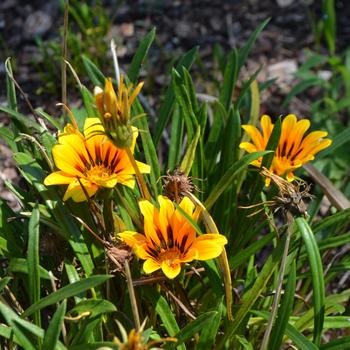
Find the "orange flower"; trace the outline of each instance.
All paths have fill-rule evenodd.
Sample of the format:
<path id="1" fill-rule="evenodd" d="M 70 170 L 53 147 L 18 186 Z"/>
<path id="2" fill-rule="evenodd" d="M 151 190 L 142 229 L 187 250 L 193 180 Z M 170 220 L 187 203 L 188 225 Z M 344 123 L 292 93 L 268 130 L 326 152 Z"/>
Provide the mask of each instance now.
<path id="1" fill-rule="evenodd" d="M 162 196 L 158 196 L 159 209 L 146 199 L 139 202 L 140 211 L 144 217 L 144 234 L 131 231 L 126 231 L 118 234 L 119 238 L 131 247 L 139 258 L 145 260 L 143 267 L 145 273 L 152 273 L 160 268 L 168 278 L 173 279 L 180 273 L 182 264 L 194 260 L 208 260 L 218 257 L 222 252 L 227 241 L 225 236 L 218 234 L 208 233 L 200 236 L 196 236 L 196 230 L 179 209 L 175 209 L 173 202 L 166 197 Z M 195 206 L 188 197 L 184 197 L 179 205 L 182 210 L 196 222 L 197 219 L 194 213 Z"/>
<path id="2" fill-rule="evenodd" d="M 64 132 L 59 135 L 57 144 L 53 147 L 52 152 L 55 164 L 59 171 L 54 172 L 46 177 L 44 181 L 44 185 L 68 185 L 63 201 L 71 198 L 76 202 L 84 201 L 95 194 L 99 188 L 103 187 L 108 188 L 113 188 L 119 183 L 134 189 L 135 184 L 134 169 L 126 153 L 126 150 L 117 148 L 104 134 L 103 126 L 98 118 L 87 118 L 85 122 L 83 134 L 70 124 L 66 125 Z M 142 173 L 150 173 L 150 167 L 146 164 L 137 162 L 139 168 Z M 137 129 L 133 127 L 133 141 L 130 147 L 133 153 L 138 133 Z"/>
<path id="3" fill-rule="evenodd" d="M 315 154 L 328 147 L 333 142 L 329 139 L 324 139 L 329 134 L 324 131 L 314 131 L 305 136 L 306 131 L 310 128 L 310 120 L 304 119 L 297 121 L 296 115 L 290 114 L 285 117 L 282 123 L 281 135 L 277 149 L 271 165 L 270 171 L 275 174 L 281 176 L 286 175 L 287 180 L 291 182 L 295 179 L 293 171 L 309 161 L 314 159 Z M 269 116 L 263 115 L 260 122 L 262 130 L 262 134 L 254 125 L 242 125 L 242 127 L 251 138 L 253 142 L 242 142 L 239 147 L 250 153 L 265 150 L 274 126 Z M 257 167 L 261 167 L 262 157 L 250 163 Z M 267 185 L 270 183 L 267 178 Z"/>

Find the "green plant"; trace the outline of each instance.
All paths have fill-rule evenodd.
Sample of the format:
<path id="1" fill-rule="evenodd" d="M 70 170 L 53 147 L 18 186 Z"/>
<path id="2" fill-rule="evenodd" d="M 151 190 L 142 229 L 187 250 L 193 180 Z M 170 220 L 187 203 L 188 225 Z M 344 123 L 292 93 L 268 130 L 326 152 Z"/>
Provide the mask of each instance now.
<path id="1" fill-rule="evenodd" d="M 259 89 L 255 79 L 258 72 L 242 84 L 238 94 L 233 95 L 242 69 L 257 37 L 266 25 L 266 20 L 254 32 L 243 47 L 233 50 L 222 59 L 223 78 L 214 98 L 207 102 L 199 101 L 189 72 L 197 54 L 197 48 L 187 52 L 172 71 L 171 82 L 165 91 L 152 134 L 142 105 L 138 97 L 132 102 L 130 123 L 140 130 L 140 141 L 135 149 L 135 158 L 146 162 L 152 168 L 149 176 L 136 175 L 140 185 L 131 190 L 119 183 L 108 190 L 99 190 L 96 195 L 86 192 L 86 202 L 63 201 L 64 186 L 44 186 L 44 180 L 54 169 L 56 139 L 43 123 L 61 131 L 59 142 L 64 145 L 70 134 L 79 140 L 72 147 L 87 143 L 90 137 L 81 135 L 81 122 L 76 112 L 69 126 L 36 109 L 34 119 L 18 111 L 11 67 L 7 62 L 7 81 L 8 103 L 0 108 L 11 117 L 11 128 L 0 128 L 0 135 L 11 149 L 19 171 L 26 183 L 26 188 L 6 184 L 21 203 L 21 210 L 14 213 L 3 200 L 0 204 L 0 249 L 4 259 L 1 272 L 0 333 L 3 347 L 13 349 L 124 349 L 133 342 L 135 349 L 147 349 L 163 341 L 165 349 L 281 349 L 292 344 L 299 349 L 347 349 L 349 337 L 344 336 L 334 340 L 332 331 L 350 327 L 347 305 L 350 289 L 332 291 L 329 286 L 348 270 L 349 260 L 346 255 L 335 256 L 333 251 L 349 242 L 349 208 L 330 215 L 320 215 L 319 206 L 322 193 L 310 201 L 307 211 L 300 188 L 267 171 L 273 182 L 267 189 L 259 168 L 250 169 L 249 165 L 259 159 L 263 168 L 270 169 L 284 129 L 279 117 L 263 151 L 243 155 L 239 148 L 242 138 L 241 123 L 256 125 L 259 114 Z M 160 272 L 145 277 L 138 259 L 131 260 L 130 251 L 118 241 L 118 233 L 128 231 L 139 232 L 144 227 L 138 206 L 145 206 L 145 197 L 157 206 L 156 197 L 166 190 L 175 197 L 173 204 L 185 225 L 199 234 L 218 233 L 225 235 L 229 243 L 217 259 L 190 263 L 190 268 L 183 263 L 177 279 L 168 279 Z M 136 86 L 142 64 L 154 39 L 155 32 L 151 31 L 140 44 L 131 62 L 125 81 Z M 162 244 L 171 245 L 169 226 L 161 227 L 165 221 L 153 206 L 154 226 L 161 229 L 154 231 L 153 257 L 162 253 Z M 79 84 L 83 105 L 79 117 L 111 118 L 107 108 L 102 116 L 97 111 L 95 98 L 84 85 Z M 105 76 L 88 57 L 83 56 L 86 72 L 92 83 L 104 89 Z M 177 201 L 179 195 L 183 196 L 198 209 L 198 216 L 192 216 Z M 82 182 L 90 167 L 84 168 L 84 154 L 77 163 L 83 162 L 82 169 L 70 168 Z M 101 162 L 108 156 L 96 158 L 96 153 L 91 162 L 105 171 L 109 164 Z M 54 239 L 54 254 L 50 254 L 41 244 Z M 169 143 L 165 150 L 162 135 L 167 127 L 169 131 Z M 183 187 L 184 181 L 192 181 L 195 186 Z M 98 137 L 108 137 L 106 130 L 98 132 Z M 186 242 L 177 242 L 180 250 L 186 248 Z M 327 344 L 322 336 L 327 333 L 331 339 Z M 163 189 L 160 181 L 161 175 L 166 181 Z M 152 220 L 148 218 L 148 229 L 152 229 Z M 158 157 L 157 147 L 166 158 Z M 73 152 L 66 155 L 67 159 L 75 156 Z M 161 235 L 168 235 L 165 242 Z M 140 253 L 136 244 L 133 249 Z"/>

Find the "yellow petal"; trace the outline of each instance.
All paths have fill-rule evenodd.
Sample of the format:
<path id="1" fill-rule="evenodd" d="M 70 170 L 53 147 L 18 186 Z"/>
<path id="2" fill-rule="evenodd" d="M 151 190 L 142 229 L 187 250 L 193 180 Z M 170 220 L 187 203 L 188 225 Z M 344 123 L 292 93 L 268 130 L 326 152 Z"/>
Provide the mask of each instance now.
<path id="1" fill-rule="evenodd" d="M 146 200 L 141 200 L 139 203 L 139 207 L 142 214 L 144 218 L 144 230 L 146 237 L 152 240 L 155 244 L 159 246 L 160 245 L 160 241 L 156 231 L 154 222 L 158 222 L 158 210 L 154 207 L 152 203 Z"/>
<path id="2" fill-rule="evenodd" d="M 134 250 L 134 252 L 139 258 L 143 259 L 147 259 L 149 258 L 149 254 L 145 251 L 145 247 L 147 243 L 146 241 L 146 237 L 142 234 L 132 231 L 126 231 L 119 233 L 118 236 L 121 240 Z"/>
<path id="3" fill-rule="evenodd" d="M 260 123 L 262 130 L 263 136 L 264 148 L 265 148 L 270 137 L 273 129 L 274 125 L 271 121 L 271 118 L 267 115 L 263 115 L 261 118 Z"/>
<path id="4" fill-rule="evenodd" d="M 250 137 L 253 143 L 254 143 L 258 150 L 264 150 L 265 148 L 265 146 L 263 138 L 260 132 L 255 126 L 251 125 L 242 125 L 242 127 L 247 133 Z"/>
<path id="5" fill-rule="evenodd" d="M 143 267 L 143 269 L 146 274 L 149 274 L 161 268 L 161 265 L 159 263 L 152 259 L 148 259 L 144 262 Z"/>
<path id="6" fill-rule="evenodd" d="M 196 260 L 207 260 L 212 259 L 218 257 L 222 253 L 224 245 L 227 244 L 227 240 L 225 236 L 219 234 L 215 234 L 207 233 L 209 234 L 204 234 L 196 238 L 193 243 L 190 250 L 196 250 Z"/>
<path id="7" fill-rule="evenodd" d="M 158 219 L 160 230 L 165 241 L 167 244 L 169 241 L 168 232 L 168 228 L 171 224 L 172 217 L 174 213 L 174 204 L 166 197 L 160 195 L 158 196 L 158 200 L 159 206 L 160 206 Z"/>
<path id="8" fill-rule="evenodd" d="M 75 181 L 70 183 L 67 189 L 63 199 L 65 201 L 70 198 L 75 202 L 80 202 L 85 201 L 87 200 L 86 196 L 85 191 L 89 197 L 93 196 L 97 191 L 98 190 L 98 186 L 84 179 L 81 179 L 81 182 L 84 187 L 85 193 L 81 186 L 81 185 L 78 180 Z"/>
<path id="9" fill-rule="evenodd" d="M 91 137 L 94 133 L 98 133 L 99 134 L 102 132 L 104 132 L 104 129 L 102 124 L 99 118 L 87 118 L 85 119 L 84 128 L 84 134 L 86 138 Z"/>
<path id="10" fill-rule="evenodd" d="M 56 167 L 64 172 L 69 174 L 78 176 L 82 176 L 82 172 L 86 168 L 75 152 L 70 146 L 57 144 L 52 148 L 52 153 Z"/>
<path id="11" fill-rule="evenodd" d="M 61 171 L 57 171 L 52 173 L 45 178 L 44 183 L 46 186 L 53 185 L 57 185 L 70 184 L 71 182 L 76 180 L 76 177 L 72 176 L 71 175 Z"/>
<path id="12" fill-rule="evenodd" d="M 243 149 L 249 153 L 257 152 L 257 150 L 256 146 L 249 142 L 242 142 L 241 144 L 240 142 L 239 148 Z"/>
<path id="13" fill-rule="evenodd" d="M 161 262 L 161 266 L 162 270 L 166 277 L 170 279 L 174 279 L 181 271 L 181 264 L 178 262 L 167 261 L 169 260 Z"/>
<path id="14" fill-rule="evenodd" d="M 150 173 L 151 169 L 151 167 L 147 164 L 137 161 L 136 162 L 141 173 Z"/>

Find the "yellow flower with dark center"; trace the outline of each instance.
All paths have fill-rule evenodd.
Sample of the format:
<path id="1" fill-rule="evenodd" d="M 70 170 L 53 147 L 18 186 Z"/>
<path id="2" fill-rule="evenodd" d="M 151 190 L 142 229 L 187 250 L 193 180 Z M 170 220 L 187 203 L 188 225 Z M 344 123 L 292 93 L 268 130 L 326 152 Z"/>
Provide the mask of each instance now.
<path id="1" fill-rule="evenodd" d="M 329 134 L 324 131 L 314 131 L 305 136 L 306 131 L 310 128 L 310 121 L 306 119 L 298 120 L 295 115 L 291 114 L 286 116 L 282 122 L 281 134 L 278 146 L 270 168 L 271 173 L 281 176 L 286 176 L 287 180 L 291 182 L 295 179 L 293 171 L 309 161 L 313 160 L 316 154 L 329 146 L 333 142 L 325 137 Z M 254 125 L 242 125 L 242 127 L 250 137 L 252 142 L 242 142 L 239 147 L 250 153 L 265 150 L 274 126 L 269 116 L 263 115 L 260 122 L 262 131 L 261 133 Z M 257 167 L 261 167 L 262 157 L 250 163 Z M 270 182 L 268 178 L 266 184 Z"/>
<path id="2" fill-rule="evenodd" d="M 120 183 L 131 188 L 135 187 L 134 169 L 127 155 L 126 150 L 117 148 L 104 134 L 104 129 L 98 118 L 87 118 L 85 122 L 83 134 L 69 123 L 65 128 L 64 132 L 59 134 L 58 139 L 58 143 L 52 148 L 52 153 L 55 164 L 59 171 L 54 172 L 46 177 L 44 181 L 44 185 L 68 185 L 63 201 L 71 198 L 76 202 L 86 201 L 88 197 L 93 196 L 101 187 L 112 188 Z M 142 173 L 150 173 L 150 167 L 146 164 L 137 162 L 139 168 Z M 133 153 L 138 133 L 137 129 L 133 127 L 133 141 L 131 147 Z"/>
<path id="3" fill-rule="evenodd" d="M 144 218 L 144 235 L 133 231 L 126 231 L 118 234 L 119 238 L 131 247 L 139 258 L 145 260 L 143 267 L 144 271 L 148 274 L 160 269 L 168 278 L 173 279 L 181 272 L 181 264 L 195 260 L 208 260 L 218 257 L 222 252 L 227 241 L 226 237 L 220 234 L 208 233 L 196 237 L 196 230 L 186 218 L 180 209 L 174 207 L 174 203 L 166 197 L 162 196 L 158 196 L 159 209 L 146 199 L 139 202 L 140 210 Z M 188 197 L 184 197 L 178 206 L 190 217 L 196 222 L 198 216 L 195 211 L 195 206 Z"/>
<path id="4" fill-rule="evenodd" d="M 125 84 L 123 76 L 121 74 L 117 94 L 113 87 L 112 80 L 109 78 L 105 80 L 105 86 L 103 91 L 100 87 L 96 87 L 94 92 L 96 105 L 100 114 L 100 118 L 107 135 L 117 147 L 122 148 L 130 147 L 133 139 L 133 134 L 130 122 L 131 112 L 131 107 L 135 99 L 139 93 L 143 85 L 143 82 L 138 84 L 134 89 L 132 83 L 128 88 Z"/>

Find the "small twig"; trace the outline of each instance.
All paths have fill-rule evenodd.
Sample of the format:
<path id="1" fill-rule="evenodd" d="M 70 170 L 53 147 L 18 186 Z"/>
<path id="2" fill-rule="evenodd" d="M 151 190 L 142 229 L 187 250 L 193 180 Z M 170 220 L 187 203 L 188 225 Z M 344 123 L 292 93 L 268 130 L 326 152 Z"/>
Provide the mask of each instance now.
<path id="1" fill-rule="evenodd" d="M 142 174 L 141 173 L 133 155 L 130 149 L 131 148 L 125 148 L 127 154 L 135 172 L 136 177 L 139 187 L 140 188 L 142 197 L 149 201 L 151 200 L 151 197 L 144 179 Z"/>
<path id="2" fill-rule="evenodd" d="M 112 39 L 110 45 L 110 47 L 113 59 L 114 68 L 116 77 L 117 84 L 118 88 L 120 84 L 120 73 L 118 61 L 116 50 L 116 45 L 114 39 Z"/>
<path id="3" fill-rule="evenodd" d="M 26 138 L 35 144 L 39 149 L 41 154 L 42 154 L 46 161 L 50 169 L 50 171 L 53 171 L 54 169 L 54 167 L 43 146 L 37 141 L 35 137 L 32 136 L 24 133 L 19 133 L 19 135 L 25 138 Z"/>
<path id="4" fill-rule="evenodd" d="M 196 318 L 188 309 L 181 300 L 174 295 L 168 288 L 163 285 L 162 287 L 166 290 L 166 291 L 173 299 L 177 304 L 191 319 L 195 320 Z"/>
<path id="5" fill-rule="evenodd" d="M 157 283 L 162 282 L 168 280 L 168 278 L 164 276 L 152 276 L 154 277 L 150 277 L 142 278 L 137 280 L 133 280 L 133 286 L 135 287 L 140 286 Z M 204 267 L 200 267 L 202 268 L 194 269 L 185 273 L 185 276 L 192 275 L 197 275 L 200 273 L 205 271 L 205 269 Z"/>
<path id="6" fill-rule="evenodd" d="M 130 299 L 132 311 L 133 313 L 136 331 L 139 331 L 141 326 L 140 321 L 140 320 L 135 293 L 133 286 L 132 278 L 130 269 L 129 264 L 127 260 L 126 259 L 124 264 L 125 270 L 125 272 Z"/>
<path id="7" fill-rule="evenodd" d="M 64 13 L 63 31 L 62 48 L 62 57 L 61 68 L 62 98 L 62 102 L 65 106 L 67 103 L 67 66 L 66 62 L 67 58 L 67 46 L 68 26 L 68 22 L 69 4 L 69 0 L 65 0 Z M 65 114 L 65 108 L 61 111 Z"/>

